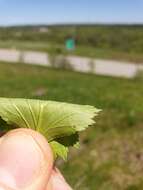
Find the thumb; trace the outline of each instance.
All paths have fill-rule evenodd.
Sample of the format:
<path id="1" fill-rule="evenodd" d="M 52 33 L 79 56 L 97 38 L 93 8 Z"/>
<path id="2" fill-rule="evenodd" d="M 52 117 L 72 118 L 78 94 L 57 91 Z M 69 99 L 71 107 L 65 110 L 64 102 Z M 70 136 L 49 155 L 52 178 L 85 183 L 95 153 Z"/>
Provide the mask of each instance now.
<path id="1" fill-rule="evenodd" d="M 19 190 L 17 189 L 24 190 L 33 190 L 46 189 L 47 184 L 51 174 L 53 165 L 53 159 L 52 152 L 49 145 L 44 137 L 38 133 L 32 130 L 28 129 L 17 129 L 8 133 L 1 138 L 0 143 L 0 190 L 15 190 L 13 189 Z"/>

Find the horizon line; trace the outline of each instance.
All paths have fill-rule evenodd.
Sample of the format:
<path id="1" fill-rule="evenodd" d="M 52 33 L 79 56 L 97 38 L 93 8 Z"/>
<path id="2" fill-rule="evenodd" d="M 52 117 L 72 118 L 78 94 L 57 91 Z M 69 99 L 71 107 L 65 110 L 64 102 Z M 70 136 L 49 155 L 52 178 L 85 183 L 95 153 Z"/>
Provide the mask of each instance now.
<path id="1" fill-rule="evenodd" d="M 94 26 L 99 25 L 110 26 L 117 25 L 115 26 L 119 25 L 119 26 L 123 25 L 132 26 L 137 25 L 141 25 L 139 26 L 143 25 L 143 22 L 55 22 L 53 23 L 17 23 L 13 24 L 15 23 L 11 24 L 0 24 L 0 27 L 17 27 L 32 26 L 91 26 L 91 25 L 93 26 L 96 25 Z"/>

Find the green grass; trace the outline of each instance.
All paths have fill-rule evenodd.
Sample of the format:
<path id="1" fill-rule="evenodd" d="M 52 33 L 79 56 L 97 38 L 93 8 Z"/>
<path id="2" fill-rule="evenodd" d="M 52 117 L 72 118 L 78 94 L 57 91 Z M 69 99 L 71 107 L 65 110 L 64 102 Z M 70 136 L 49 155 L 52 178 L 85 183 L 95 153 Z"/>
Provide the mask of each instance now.
<path id="1" fill-rule="evenodd" d="M 126 61 L 138 63 L 143 63 L 143 54 L 141 53 L 134 52 L 130 52 L 119 50 L 112 48 L 114 49 L 106 48 L 96 48 L 89 46 L 78 46 L 75 52 L 76 55 L 82 56 L 86 56 L 94 58 L 105 59 L 117 60 L 122 61 Z"/>
<path id="2" fill-rule="evenodd" d="M 118 50 L 116 49 L 106 48 L 100 47 L 102 48 L 97 47 L 93 47 L 88 45 L 86 46 L 81 45 L 77 45 L 76 50 L 72 52 L 67 52 L 65 48 L 64 44 L 60 44 L 48 42 L 49 41 L 45 42 L 35 41 L 37 42 L 29 41 L 19 41 L 10 40 L 6 41 L 0 41 L 0 48 L 9 48 L 23 50 L 30 50 L 46 52 L 50 54 L 58 54 L 60 53 L 66 55 L 70 54 L 75 55 L 87 57 L 103 59 L 112 59 L 124 61 L 128 61 L 138 63 L 143 63 L 143 57 L 142 52 L 140 53 L 134 52 L 130 52 Z"/>
<path id="3" fill-rule="evenodd" d="M 143 189 L 143 169 L 142 171 L 143 163 L 143 92 L 142 77 L 131 80 L 125 79 L 117 79 L 109 77 L 102 77 L 93 75 L 81 74 L 68 71 L 55 70 L 41 67 L 39 66 L 29 66 L 21 64 L 16 64 L 0 63 L 0 96 L 9 97 L 35 98 L 55 100 L 83 104 L 90 104 L 102 109 L 104 109 L 98 118 L 96 126 L 81 134 L 81 146 L 79 150 L 72 149 L 67 162 L 58 161 L 57 163 L 64 174 L 69 183 L 73 186 L 75 190 L 139 190 Z"/>

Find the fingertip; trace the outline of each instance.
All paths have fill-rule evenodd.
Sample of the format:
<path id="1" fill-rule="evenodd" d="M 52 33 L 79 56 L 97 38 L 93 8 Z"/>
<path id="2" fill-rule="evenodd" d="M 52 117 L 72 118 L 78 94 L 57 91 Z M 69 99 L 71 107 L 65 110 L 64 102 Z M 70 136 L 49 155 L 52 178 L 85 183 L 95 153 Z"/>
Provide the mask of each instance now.
<path id="1" fill-rule="evenodd" d="M 0 144 L 0 183 L 7 185 L 10 188 L 16 188 L 32 190 L 38 190 L 42 188 L 46 187 L 48 179 L 50 178 L 51 170 L 52 172 L 53 162 L 53 158 L 52 151 L 46 139 L 40 134 L 39 133 L 29 129 L 17 129 L 10 132 L 3 136 L 3 137 Z"/>

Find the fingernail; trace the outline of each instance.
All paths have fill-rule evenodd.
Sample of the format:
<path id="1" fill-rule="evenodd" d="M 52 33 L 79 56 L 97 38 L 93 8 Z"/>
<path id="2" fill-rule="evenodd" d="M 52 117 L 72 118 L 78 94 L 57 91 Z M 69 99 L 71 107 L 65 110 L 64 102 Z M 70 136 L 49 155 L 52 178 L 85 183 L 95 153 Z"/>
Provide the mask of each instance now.
<path id="1" fill-rule="evenodd" d="M 17 132 L 17 134 L 12 134 L 12 133 L 4 137 L 0 145 L 0 183 L 7 186 L 7 187 L 17 189 L 23 188 L 31 184 L 38 174 L 40 172 L 41 164 L 43 157 L 42 150 L 41 152 L 40 148 L 36 142 L 31 135 L 29 135 L 23 132 Z"/>

